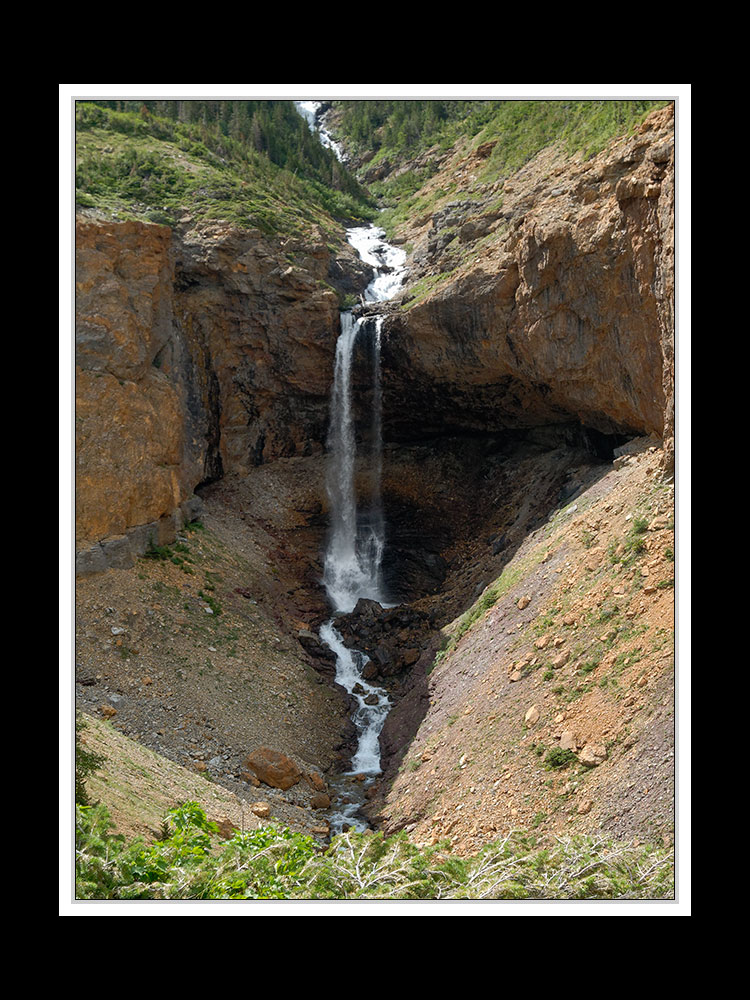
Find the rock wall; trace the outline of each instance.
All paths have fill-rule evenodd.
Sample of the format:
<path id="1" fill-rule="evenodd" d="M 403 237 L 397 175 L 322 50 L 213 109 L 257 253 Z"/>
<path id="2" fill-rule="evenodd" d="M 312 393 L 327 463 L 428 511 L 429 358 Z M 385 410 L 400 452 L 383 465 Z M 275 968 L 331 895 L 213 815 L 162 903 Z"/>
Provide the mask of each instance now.
<path id="1" fill-rule="evenodd" d="M 129 222 L 117 225 L 78 224 L 76 234 L 76 412 L 76 549 L 83 550 L 105 538 L 122 538 L 131 527 L 153 522 L 173 512 L 191 492 L 190 475 L 182 465 L 183 440 L 180 400 L 176 384 L 153 363 L 172 335 L 172 265 L 170 256 L 171 230 Z"/>
<path id="2" fill-rule="evenodd" d="M 391 413 L 391 433 L 406 436 L 413 425 L 460 426 L 486 431 L 575 420 L 605 433 L 657 435 L 673 448 L 674 242 L 674 125 L 672 106 L 653 112 L 634 136 L 623 138 L 589 161 L 569 160 L 553 149 L 545 150 L 509 180 L 473 189 L 471 198 L 449 204 L 405 236 L 414 243 L 411 260 L 413 279 L 424 275 L 432 290 L 425 294 L 413 283 L 387 324 L 384 350 L 385 413 Z M 468 180 L 480 173 L 483 148 L 470 159 L 443 167 Z M 446 184 L 443 172 L 432 183 Z M 395 411 L 389 400 L 402 402 Z"/>
<path id="3" fill-rule="evenodd" d="M 366 283 L 367 277 L 352 256 L 333 254 L 322 233 L 314 232 L 304 241 L 270 242 L 256 232 L 239 232 L 221 223 L 179 232 L 153 224 L 79 221 L 76 232 L 76 540 L 79 573 L 128 564 L 150 544 L 172 541 L 183 520 L 199 510 L 192 492 L 202 484 L 279 457 L 322 451 L 327 422 L 328 392 L 339 321 L 339 297 L 332 284 Z"/>

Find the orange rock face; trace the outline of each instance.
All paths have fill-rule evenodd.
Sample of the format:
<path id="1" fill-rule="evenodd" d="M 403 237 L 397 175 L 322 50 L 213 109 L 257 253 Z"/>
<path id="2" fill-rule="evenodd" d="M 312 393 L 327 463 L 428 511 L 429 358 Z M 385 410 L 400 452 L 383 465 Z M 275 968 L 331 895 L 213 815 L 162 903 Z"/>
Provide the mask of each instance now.
<path id="1" fill-rule="evenodd" d="M 295 248 L 300 265 L 290 266 L 286 252 L 253 232 L 239 233 L 225 224 L 213 224 L 178 237 L 167 227 L 134 222 L 118 223 L 78 222 L 76 233 L 76 535 L 79 550 L 171 516 L 199 484 L 281 457 L 321 451 L 327 424 L 329 386 L 339 319 L 337 294 L 325 280 L 332 256 L 321 236 L 312 233 L 303 250 Z"/>
<path id="2" fill-rule="evenodd" d="M 286 790 L 299 782 L 302 777 L 302 773 L 293 760 L 280 752 L 267 747 L 260 747 L 254 751 L 247 757 L 245 764 L 249 770 L 253 772 L 261 782 L 269 786 Z"/>
<path id="3" fill-rule="evenodd" d="M 129 527 L 154 521 L 174 510 L 184 496 L 180 478 L 182 415 L 177 389 L 153 363 L 171 331 L 172 265 L 170 259 L 171 231 L 167 228 L 130 222 L 116 225 L 78 224 L 76 236 L 76 535 L 79 546 L 125 532 Z"/>

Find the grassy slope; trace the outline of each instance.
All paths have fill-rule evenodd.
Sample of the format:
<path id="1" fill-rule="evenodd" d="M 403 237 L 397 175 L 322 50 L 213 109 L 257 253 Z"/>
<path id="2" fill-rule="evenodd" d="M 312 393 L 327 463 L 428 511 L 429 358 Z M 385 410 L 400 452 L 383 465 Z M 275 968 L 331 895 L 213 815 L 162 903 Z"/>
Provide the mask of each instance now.
<path id="1" fill-rule="evenodd" d="M 198 801 L 213 822 L 228 821 L 239 829 L 255 828 L 259 824 L 247 805 L 229 790 L 151 750 L 121 733 L 108 722 L 94 715 L 83 713 L 82 745 L 101 755 L 105 762 L 86 781 L 87 792 L 91 802 L 105 802 L 118 832 L 129 840 L 139 835 L 149 841 L 154 839 L 168 810 L 185 801 Z"/>
<path id="2" fill-rule="evenodd" d="M 119 219 L 133 218 L 171 225 L 182 219 L 218 219 L 270 233 L 303 234 L 314 224 L 330 232 L 340 229 L 333 216 L 369 217 L 371 210 L 366 201 L 339 193 L 314 180 L 304 180 L 270 162 L 267 157 L 225 141 L 227 148 L 208 149 L 196 127 L 165 122 L 162 130 L 159 120 L 144 121 L 134 113 L 118 112 L 79 104 L 76 137 L 76 206 Z"/>

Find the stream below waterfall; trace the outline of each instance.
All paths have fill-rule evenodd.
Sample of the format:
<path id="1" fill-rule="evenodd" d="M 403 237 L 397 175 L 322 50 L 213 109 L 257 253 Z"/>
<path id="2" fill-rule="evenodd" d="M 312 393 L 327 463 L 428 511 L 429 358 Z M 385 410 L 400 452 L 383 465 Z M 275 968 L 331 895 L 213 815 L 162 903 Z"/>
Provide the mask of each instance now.
<path id="1" fill-rule="evenodd" d="M 380 383 L 380 340 L 383 317 L 372 313 L 355 319 L 352 311 L 342 311 L 336 351 L 333 386 L 331 391 L 326 478 L 331 513 L 328 538 L 324 558 L 324 584 L 332 612 L 351 612 L 362 597 L 387 606 L 388 599 L 383 587 L 382 561 L 385 544 L 385 529 L 380 493 L 382 458 L 382 399 Z M 347 691 L 355 703 L 352 719 L 357 735 L 357 746 L 348 771 L 330 782 L 335 800 L 329 819 L 333 836 L 346 828 L 364 830 L 369 827 L 360 812 L 368 788 L 381 772 L 379 737 L 391 705 L 386 692 L 366 681 L 363 672 L 369 658 L 361 651 L 347 647 L 332 618 L 320 628 L 320 638 L 336 656 L 335 682 Z M 406 252 L 383 241 L 384 231 L 371 224 L 347 229 L 347 240 L 375 275 L 364 292 L 365 303 L 385 302 L 396 294 L 404 281 Z M 372 376 L 372 402 L 367 437 L 370 443 L 366 454 L 357 456 L 355 417 L 352 396 L 352 369 L 356 340 L 366 338 L 370 353 Z M 320 102 L 295 102 L 299 111 L 320 138 L 341 159 L 341 150 L 317 120 Z M 358 496 L 356 485 L 357 459 L 367 462 L 369 496 Z"/>

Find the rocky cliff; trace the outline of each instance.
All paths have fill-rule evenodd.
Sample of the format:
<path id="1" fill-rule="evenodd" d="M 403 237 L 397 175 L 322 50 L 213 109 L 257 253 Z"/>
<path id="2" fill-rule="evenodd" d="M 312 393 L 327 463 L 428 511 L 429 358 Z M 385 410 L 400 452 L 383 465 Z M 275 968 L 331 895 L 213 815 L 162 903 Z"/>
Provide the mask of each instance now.
<path id="1" fill-rule="evenodd" d="M 394 440 L 575 422 L 600 434 L 653 434 L 666 440 L 666 463 L 671 466 L 673 449 L 674 144 L 672 107 L 651 114 L 634 136 L 621 139 L 591 161 L 570 160 L 554 149 L 544 151 L 507 181 L 471 186 L 489 150 L 457 151 L 430 183 L 437 187 L 450 174 L 464 179 L 467 197 L 445 203 L 401 234 L 410 244 L 410 281 L 386 324 L 383 356 L 386 436 Z M 277 457 L 322 453 L 341 292 L 360 289 L 365 276 L 349 248 L 332 249 L 320 233 L 284 243 L 220 224 L 172 230 L 155 224 L 82 222 L 77 227 L 76 253 L 77 533 L 79 550 L 121 538 L 135 527 L 160 525 L 155 538 L 169 536 L 172 518 L 198 485 Z"/>
<path id="2" fill-rule="evenodd" d="M 442 198 L 433 210 L 400 233 L 411 246 L 411 277 L 398 310 L 388 321 L 384 352 L 387 421 L 393 435 L 407 437 L 414 427 L 424 434 L 453 426 L 484 431 L 573 421 L 605 434 L 652 434 L 665 439 L 668 464 L 673 450 L 674 109 L 670 106 L 651 114 L 633 136 L 622 138 L 593 159 L 566 158 L 557 148 L 546 149 L 512 177 L 487 185 L 477 180 L 490 149 L 459 150 L 426 186 L 439 190 L 449 177 L 458 178 L 464 192 L 461 200 Z"/>
<path id="3" fill-rule="evenodd" d="M 339 317 L 339 296 L 361 286 L 366 274 L 349 247 L 332 250 L 318 232 L 303 241 L 276 242 L 217 223 L 182 231 L 138 222 L 110 223 L 81 220 L 76 229 L 76 531 L 80 572 L 127 565 L 152 542 L 158 546 L 174 539 L 175 530 L 198 509 L 192 495 L 197 486 L 283 456 L 321 453 L 327 424 L 328 390 Z"/>

